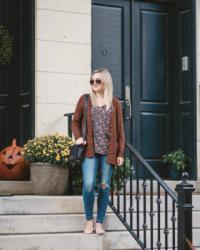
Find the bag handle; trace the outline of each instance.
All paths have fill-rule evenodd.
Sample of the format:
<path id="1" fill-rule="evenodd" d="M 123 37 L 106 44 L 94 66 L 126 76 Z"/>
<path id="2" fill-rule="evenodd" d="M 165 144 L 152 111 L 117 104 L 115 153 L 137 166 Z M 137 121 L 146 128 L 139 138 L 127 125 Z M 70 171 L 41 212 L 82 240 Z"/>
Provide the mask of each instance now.
<path id="1" fill-rule="evenodd" d="M 88 106 L 88 102 L 89 96 L 90 95 L 86 94 L 84 96 L 84 111 L 83 115 L 84 119 L 82 133 L 83 140 L 85 141 L 86 137 L 87 125 L 87 118 Z"/>

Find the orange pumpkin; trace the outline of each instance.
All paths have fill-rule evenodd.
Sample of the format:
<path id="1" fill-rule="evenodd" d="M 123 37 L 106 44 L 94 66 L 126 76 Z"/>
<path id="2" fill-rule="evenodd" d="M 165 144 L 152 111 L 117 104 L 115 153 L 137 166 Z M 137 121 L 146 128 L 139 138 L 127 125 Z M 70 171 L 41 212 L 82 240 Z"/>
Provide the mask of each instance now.
<path id="1" fill-rule="evenodd" d="M 30 169 L 28 164 L 24 158 L 23 155 L 23 149 L 16 144 L 16 139 L 13 139 L 12 144 L 11 146 L 7 147 L 0 152 L 0 179 L 3 180 L 26 180 L 30 178 Z"/>

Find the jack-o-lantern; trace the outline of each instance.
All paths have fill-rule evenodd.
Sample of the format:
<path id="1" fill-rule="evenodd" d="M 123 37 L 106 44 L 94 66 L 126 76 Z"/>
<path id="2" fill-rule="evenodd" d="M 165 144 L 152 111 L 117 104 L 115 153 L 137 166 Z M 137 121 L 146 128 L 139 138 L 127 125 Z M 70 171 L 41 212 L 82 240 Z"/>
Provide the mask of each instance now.
<path id="1" fill-rule="evenodd" d="M 26 180 L 30 178 L 30 169 L 28 164 L 25 160 L 23 156 L 23 149 L 20 147 L 16 145 L 16 139 L 13 139 L 12 144 L 11 146 L 7 147 L 0 152 L 0 179 L 3 180 Z"/>

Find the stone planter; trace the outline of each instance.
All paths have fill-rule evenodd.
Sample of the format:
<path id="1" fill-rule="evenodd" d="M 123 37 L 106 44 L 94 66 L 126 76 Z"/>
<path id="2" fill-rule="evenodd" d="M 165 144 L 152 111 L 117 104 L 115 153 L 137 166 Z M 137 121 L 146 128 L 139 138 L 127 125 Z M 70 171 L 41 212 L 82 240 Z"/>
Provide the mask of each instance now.
<path id="1" fill-rule="evenodd" d="M 30 175 L 32 184 L 33 194 L 40 195 L 60 195 L 65 194 L 68 188 L 68 177 L 69 169 L 70 168 L 57 165 L 53 165 L 49 163 L 31 163 L 30 168 Z"/>

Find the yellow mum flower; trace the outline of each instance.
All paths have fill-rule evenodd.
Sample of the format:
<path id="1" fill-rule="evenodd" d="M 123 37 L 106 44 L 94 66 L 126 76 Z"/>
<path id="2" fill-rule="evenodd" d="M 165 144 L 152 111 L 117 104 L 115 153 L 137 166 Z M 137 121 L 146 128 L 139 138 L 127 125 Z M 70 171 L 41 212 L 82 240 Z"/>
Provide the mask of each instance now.
<path id="1" fill-rule="evenodd" d="M 60 155 L 58 153 L 56 156 L 56 160 L 59 161 L 60 159 Z"/>

